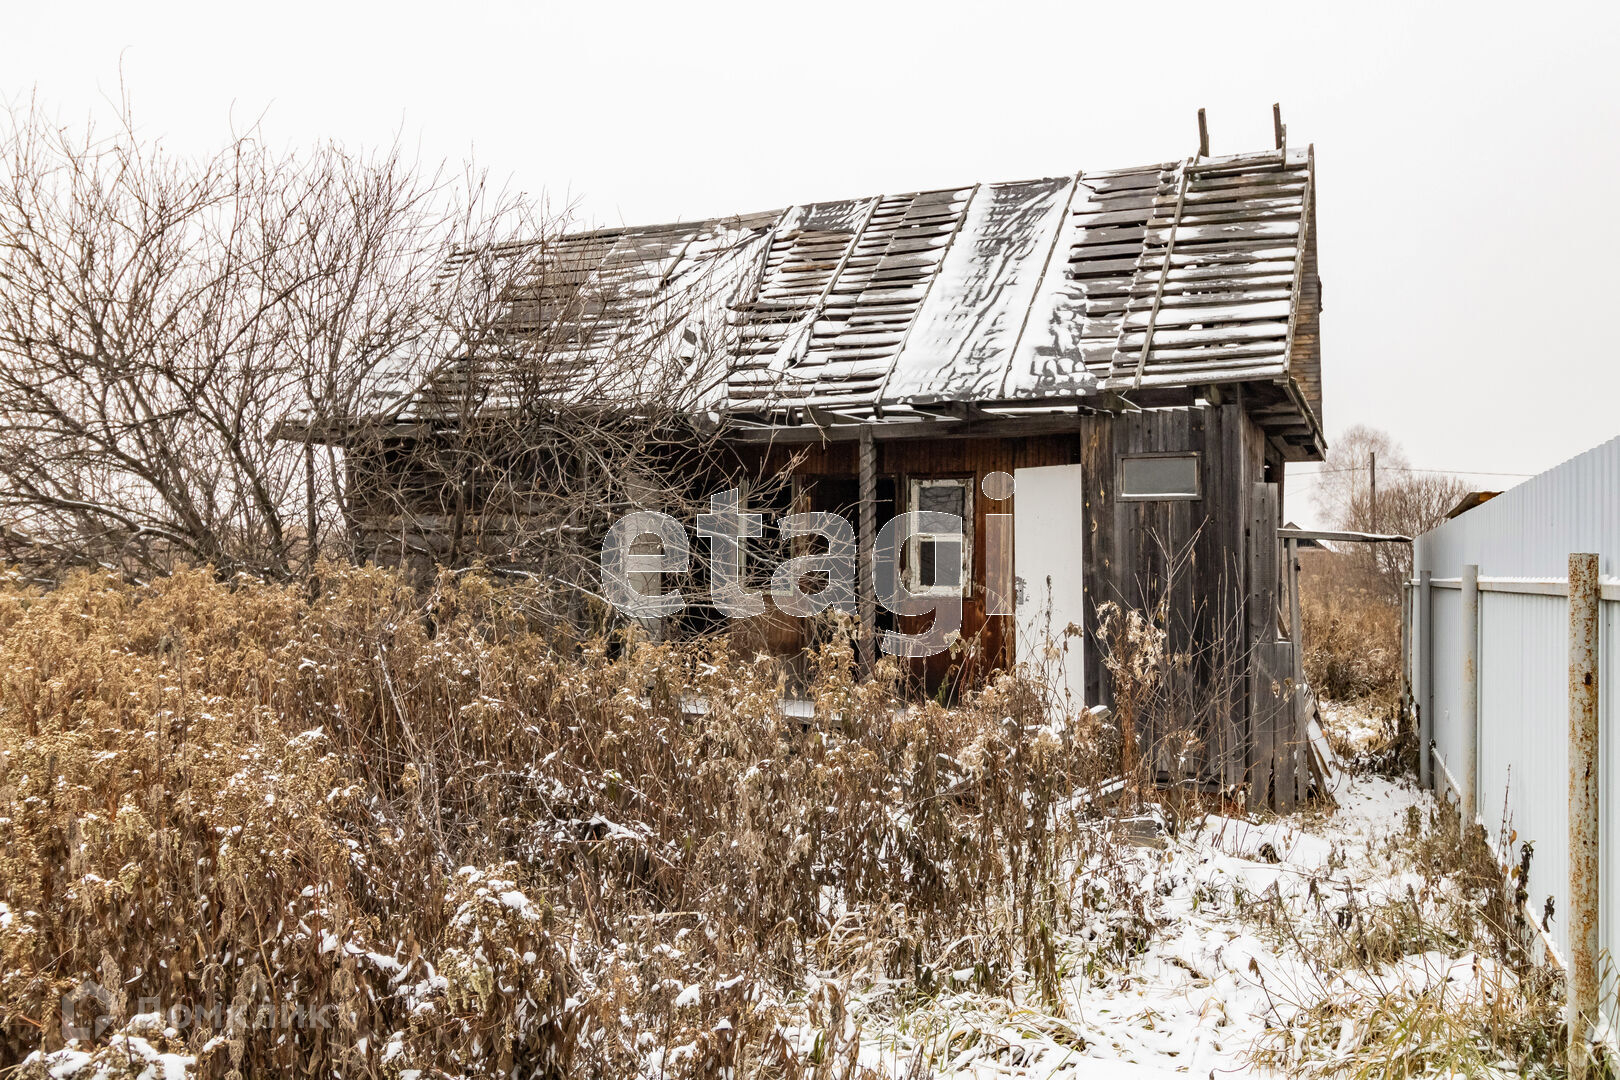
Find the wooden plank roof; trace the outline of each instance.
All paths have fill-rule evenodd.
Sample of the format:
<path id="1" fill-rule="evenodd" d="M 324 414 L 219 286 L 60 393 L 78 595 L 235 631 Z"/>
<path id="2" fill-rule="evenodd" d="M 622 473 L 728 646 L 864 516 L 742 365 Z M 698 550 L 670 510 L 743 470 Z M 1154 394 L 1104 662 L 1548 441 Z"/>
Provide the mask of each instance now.
<path id="1" fill-rule="evenodd" d="M 1270 423 L 1308 457 L 1322 446 L 1312 156 L 1308 148 L 1172 162 L 1136 168 L 813 203 L 761 214 L 662 226 L 596 230 L 502 252 L 513 268 L 505 328 L 513 333 L 558 335 L 545 351 L 547 372 L 561 394 L 598 374 L 606 355 L 637 351 L 649 365 L 698 365 L 703 406 L 772 428 L 819 415 L 849 421 L 917 419 L 968 406 L 1007 410 L 1148 397 L 1158 390 L 1238 383 L 1274 389 L 1259 405 Z M 431 415 L 453 398 L 465 371 L 450 363 L 417 380 L 404 368 L 378 384 L 379 402 L 391 398 L 403 414 Z M 601 392 L 635 393 L 634 376 Z"/>

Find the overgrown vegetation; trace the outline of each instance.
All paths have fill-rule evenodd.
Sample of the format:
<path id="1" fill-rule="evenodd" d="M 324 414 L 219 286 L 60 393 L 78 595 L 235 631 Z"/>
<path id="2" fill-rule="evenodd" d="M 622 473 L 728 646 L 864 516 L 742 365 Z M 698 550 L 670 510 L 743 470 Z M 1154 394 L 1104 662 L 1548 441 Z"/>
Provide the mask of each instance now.
<path id="1" fill-rule="evenodd" d="M 707 475 L 739 472 L 720 442 L 725 424 L 702 404 L 727 341 L 699 332 L 697 313 L 718 309 L 740 268 L 736 235 L 671 236 L 671 251 L 644 255 L 670 287 L 668 297 L 626 320 L 622 255 L 608 259 L 614 241 L 580 238 L 568 208 L 493 187 L 475 167 L 416 161 L 399 147 L 357 152 L 326 143 L 299 150 L 274 147 L 251 126 L 213 153 L 186 155 L 145 134 L 126 100 L 100 126 L 61 122 L 38 104 L 0 108 L 0 558 L 53 581 L 67 568 L 101 567 L 140 580 L 199 563 L 270 580 L 308 580 L 321 558 L 410 565 L 427 581 L 439 565 L 464 568 L 479 559 L 566 586 L 553 595 L 555 619 L 580 619 L 580 597 L 597 582 L 601 535 L 630 510 L 660 510 L 688 518 L 707 508 Z M 749 476 L 754 497 L 768 498 L 773 485 Z"/>
<path id="2" fill-rule="evenodd" d="M 1305 672 L 1312 688 L 1323 698 L 1336 701 L 1367 701 L 1378 707 L 1393 707 L 1400 694 L 1401 615 L 1399 605 L 1390 601 L 1369 574 L 1365 563 L 1351 554 L 1317 551 L 1301 552 L 1300 593 Z"/>
<path id="3" fill-rule="evenodd" d="M 1277 990 L 1292 1012 L 1287 1022 L 1271 1030 L 1254 1060 L 1299 1076 L 1388 1080 L 1418 1076 L 1563 1076 L 1566 1068 L 1559 974 L 1536 958 L 1503 874 L 1478 828 L 1463 832 L 1454 806 L 1432 803 L 1427 812 L 1409 806 L 1404 828 L 1390 830 L 1379 856 L 1406 870 L 1405 891 L 1359 892 L 1352 888 L 1322 898 L 1306 922 L 1285 922 L 1282 929 L 1318 973 L 1312 981 Z"/>
<path id="4" fill-rule="evenodd" d="M 1306 674 L 1320 697 L 1342 702 L 1366 702 L 1386 712 L 1395 709 L 1400 696 L 1401 609 L 1404 585 L 1412 573 L 1412 545 L 1400 543 L 1339 544 L 1332 550 L 1301 551 L 1301 599 Z M 1401 448 L 1388 433 L 1357 424 L 1337 435 L 1312 496 L 1319 510 L 1339 529 L 1415 537 L 1442 524 L 1446 515 L 1470 489 L 1459 477 L 1412 467 Z M 1379 470 L 1376 488 L 1372 480 L 1374 457 Z"/>
<path id="5" fill-rule="evenodd" d="M 0 807 L 9 841 L 0 865 L 0 1023 L 4 1058 L 30 1076 L 91 1061 L 119 1076 L 173 1053 L 195 1075 L 646 1077 L 880 1077 L 1107 1053 L 1109 1040 L 1156 1027 L 1134 986 L 1176 972 L 1216 1004 L 1188 1014 L 1222 1054 L 1303 1076 L 1391 1076 L 1521 1070 L 1561 1076 L 1557 985 L 1528 960 L 1501 875 L 1479 837 L 1462 838 L 1453 813 L 1415 797 L 1405 819 L 1370 818 L 1381 842 L 1302 858 L 1284 839 L 1313 823 L 1225 818 L 1194 792 L 1125 783 L 1130 818 L 1099 806 L 1126 754 L 1105 713 L 1054 714 L 1036 682 L 1004 677 L 951 708 L 903 700 L 892 668 L 856 682 L 847 635 L 833 629 L 816 660 L 806 715 L 782 708 L 782 669 L 715 641 L 675 646 L 622 637 L 558 644 L 530 588 L 448 573 L 422 594 L 388 570 L 323 568 L 321 591 L 188 571 L 141 586 L 84 574 L 48 592 L 13 582 L 0 592 Z M 1161 629 L 1130 620 L 1144 703 L 1164 679 Z"/>
<path id="6" fill-rule="evenodd" d="M 952 710 L 900 701 L 887 668 L 868 684 L 852 681 L 848 641 L 836 639 L 819 654 L 812 717 L 784 716 L 776 665 L 728 655 L 722 642 L 684 647 L 604 639 L 578 655 L 557 650 L 526 618 L 524 592 L 473 576 L 442 578 L 425 606 L 388 571 L 331 569 L 313 600 L 296 588 L 184 571 L 141 588 L 86 575 L 48 593 L 14 586 L 0 594 L 0 799 L 8 840 L 0 871 L 4 922 L 0 1014 L 7 1059 L 60 1046 L 64 995 L 82 1028 L 145 1032 L 148 1045 L 196 1055 L 200 1074 L 395 1075 L 401 1067 L 468 1075 L 631 1076 L 658 1059 L 654 1075 L 826 1075 L 849 1036 L 835 1007 L 809 1048 L 782 1035 L 780 1003 L 807 975 L 871 971 L 903 997 L 926 998 L 954 971 L 995 993 L 1018 971 L 1053 986 L 1051 940 L 1069 918 L 1056 875 L 1095 834 L 1074 828 L 1074 794 L 1099 780 L 1093 718 L 1054 720 L 1028 685 L 1004 679 Z"/>

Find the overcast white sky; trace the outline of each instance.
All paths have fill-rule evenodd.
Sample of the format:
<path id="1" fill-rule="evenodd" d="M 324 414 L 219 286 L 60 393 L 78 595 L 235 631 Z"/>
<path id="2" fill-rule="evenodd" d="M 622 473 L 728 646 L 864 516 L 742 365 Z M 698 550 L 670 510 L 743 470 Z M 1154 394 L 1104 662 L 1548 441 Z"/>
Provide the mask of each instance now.
<path id="1" fill-rule="evenodd" d="M 1196 149 L 1195 109 L 1208 108 L 1213 153 L 1269 148 L 1272 101 L 1281 101 L 1292 142 L 1317 146 L 1326 420 L 1331 434 L 1356 421 L 1389 429 L 1417 466 L 1531 474 L 1620 433 L 1620 358 L 1613 297 L 1620 278 L 1620 218 L 1608 205 L 1620 182 L 1620 4 L 1325 5 L 1000 3 L 609 4 L 58 4 L 6 2 L 0 9 L 0 95 L 30 94 L 75 120 L 117 95 L 121 70 L 146 131 L 181 149 L 207 149 L 262 112 L 273 139 L 377 145 L 401 136 L 429 159 L 476 159 L 519 189 L 575 199 L 595 223 L 662 221 L 777 207 L 801 201 L 1174 160 Z M 1303 481 L 1290 484 L 1290 516 L 1312 521 Z M 1507 486 L 1514 476 L 1480 476 L 1478 486 Z"/>

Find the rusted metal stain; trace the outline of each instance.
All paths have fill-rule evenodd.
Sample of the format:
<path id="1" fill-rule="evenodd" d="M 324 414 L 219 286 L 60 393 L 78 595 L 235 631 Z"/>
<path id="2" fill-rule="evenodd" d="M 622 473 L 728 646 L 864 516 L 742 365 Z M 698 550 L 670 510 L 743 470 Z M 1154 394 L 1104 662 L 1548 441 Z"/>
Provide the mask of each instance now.
<path id="1" fill-rule="evenodd" d="M 1458 763 L 1461 785 L 1462 816 L 1464 828 L 1472 828 L 1478 816 L 1479 691 L 1478 668 L 1479 633 L 1479 616 L 1478 565 L 1470 564 L 1463 567 L 1461 577 L 1461 724 L 1464 745 L 1462 759 Z"/>
<path id="2" fill-rule="evenodd" d="M 1588 1033 L 1596 1017 L 1600 990 L 1599 955 L 1600 796 L 1599 791 L 1599 558 L 1597 554 L 1569 555 L 1569 657 L 1568 680 L 1569 720 L 1569 803 L 1570 963 L 1568 973 L 1569 1031 L 1569 1074 L 1584 1075 L 1588 1052 Z"/>

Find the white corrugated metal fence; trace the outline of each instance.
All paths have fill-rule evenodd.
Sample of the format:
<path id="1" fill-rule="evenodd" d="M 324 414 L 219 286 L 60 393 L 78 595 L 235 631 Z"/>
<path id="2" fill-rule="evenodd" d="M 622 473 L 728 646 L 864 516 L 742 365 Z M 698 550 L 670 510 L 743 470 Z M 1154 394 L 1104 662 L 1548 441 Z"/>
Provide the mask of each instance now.
<path id="1" fill-rule="evenodd" d="M 1467 790 L 1474 785 L 1477 817 L 1494 843 L 1506 830 L 1534 845 L 1526 907 L 1538 922 L 1550 898 L 1554 915 L 1545 927 L 1563 962 L 1570 949 L 1570 722 L 1568 681 L 1571 661 L 1568 567 L 1571 553 L 1597 553 L 1601 583 L 1599 654 L 1600 859 L 1599 936 L 1602 951 L 1620 956 L 1620 721 L 1620 525 L 1620 441 L 1619 437 L 1548 471 L 1423 535 L 1415 543 L 1412 632 L 1406 661 L 1424 732 L 1433 742 L 1434 783 L 1467 803 Z M 1477 571 L 1477 626 L 1466 625 L 1468 576 Z M 1518 847 L 1502 857 L 1517 864 Z M 1478 715 L 1469 715 L 1472 687 Z"/>

